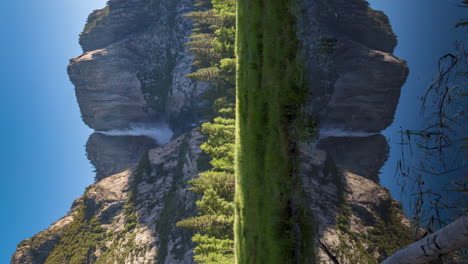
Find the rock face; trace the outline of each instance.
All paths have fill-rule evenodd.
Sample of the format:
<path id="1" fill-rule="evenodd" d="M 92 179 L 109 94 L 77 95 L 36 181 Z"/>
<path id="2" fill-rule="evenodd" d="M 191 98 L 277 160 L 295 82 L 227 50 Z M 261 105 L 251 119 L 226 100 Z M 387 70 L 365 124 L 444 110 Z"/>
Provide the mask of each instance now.
<path id="1" fill-rule="evenodd" d="M 411 242 L 409 221 L 403 215 L 399 204 L 393 200 L 387 190 L 377 184 L 379 171 L 388 156 L 388 143 L 384 136 L 377 134 L 392 123 L 395 110 L 399 100 L 400 90 L 406 79 L 408 71 L 405 61 L 399 59 L 391 54 L 397 42 L 387 17 L 381 12 L 372 10 L 365 0 L 339 0 L 315 1 L 301 0 L 298 21 L 299 30 L 298 36 L 301 41 L 305 59 L 305 77 L 310 88 L 305 109 L 306 115 L 318 122 L 320 130 L 320 136 L 316 144 L 304 144 L 300 145 L 301 177 L 306 201 L 311 214 L 315 216 L 317 252 L 319 263 L 377 263 L 393 251 Z M 386 239 L 378 236 L 383 233 Z"/>
<path id="2" fill-rule="evenodd" d="M 379 182 L 378 175 L 380 169 L 386 161 L 388 152 L 388 144 L 386 139 L 381 133 L 366 137 L 329 137 L 319 141 L 318 148 L 327 151 L 328 155 L 330 155 L 340 168 L 355 174 L 360 175 L 375 182 Z"/>
<path id="3" fill-rule="evenodd" d="M 100 180 L 112 175 L 133 167 L 138 163 L 143 155 L 148 149 L 156 147 L 157 143 L 153 139 L 143 136 L 107 136 L 99 133 L 95 133 L 90 136 L 86 145 L 86 149 L 88 158 L 96 169 L 96 180 Z"/>
<path id="4" fill-rule="evenodd" d="M 60 241 L 61 236 L 60 235 L 63 230 L 68 227 L 73 220 L 75 215 L 77 214 L 76 205 L 76 200 L 70 211 L 66 216 L 54 223 L 46 230 L 40 232 L 33 237 L 22 241 L 18 246 L 16 251 L 12 257 L 11 262 L 13 264 L 21 264 L 25 263 L 34 264 L 40 264 L 45 263 L 47 258 L 50 253 Z"/>
<path id="5" fill-rule="evenodd" d="M 185 52 L 183 43 L 187 42 L 192 26 L 191 21 L 181 16 L 194 9 L 192 0 L 177 0 L 173 1 L 157 0 L 135 0 L 129 1 L 111 0 L 103 10 L 94 12 L 90 17 L 80 40 L 85 53 L 79 57 L 71 60 L 68 70 L 71 81 L 75 85 L 76 93 L 84 122 L 93 129 L 99 130 L 126 129 L 132 124 L 151 123 L 158 121 L 168 121 L 173 128 L 183 127 L 193 121 L 192 111 L 198 100 L 197 97 L 207 86 L 182 77 L 192 71 L 191 55 Z"/>
<path id="6" fill-rule="evenodd" d="M 191 232 L 176 227 L 174 223 L 196 214 L 195 203 L 197 196 L 188 190 L 188 181 L 207 168 L 206 159 L 199 148 L 204 138 L 193 125 L 201 122 L 196 110 L 204 104 L 198 97 L 208 86 L 182 77 L 192 71 L 192 56 L 183 50 L 191 29 L 191 21 L 180 16 L 193 10 L 193 0 L 110 0 L 106 8 L 92 12 L 80 39 L 85 54 L 70 61 L 68 71 L 75 88 L 84 123 L 98 131 L 127 130 L 137 125 L 167 122 L 176 135 L 163 147 L 145 136 L 109 136 L 99 133 L 91 135 L 86 146 L 89 159 L 96 168 L 98 182 L 90 186 L 82 197 L 76 200 L 68 214 L 48 229 L 20 243 L 12 259 L 12 264 L 63 264 L 64 253 L 74 257 L 74 263 L 142 263 L 193 264 Z M 309 249 L 319 258 L 319 263 L 376 263 L 392 250 L 407 242 L 408 220 L 404 218 L 398 205 L 384 188 L 378 185 L 378 171 L 386 159 L 388 146 L 385 138 L 378 133 L 391 124 L 402 86 L 408 73 L 405 62 L 390 54 L 398 42 L 384 13 L 370 9 L 364 0 L 301 0 L 298 19 L 298 35 L 302 45 L 305 62 L 305 78 L 310 89 L 304 111 L 306 115 L 318 121 L 322 134 L 316 143 L 299 143 L 300 173 L 306 207 L 313 217 L 315 246 Z M 391 239 L 380 238 L 379 232 Z"/>
<path id="7" fill-rule="evenodd" d="M 68 71 L 71 80 L 74 85 L 83 120 L 90 127 L 98 131 L 123 130 L 130 129 L 135 126 L 145 126 L 156 123 L 167 122 L 177 135 L 188 129 L 198 120 L 196 109 L 203 103 L 198 96 L 207 88 L 206 84 L 195 82 L 183 76 L 192 71 L 192 55 L 186 52 L 183 43 L 187 42 L 192 27 L 191 21 L 181 16 L 194 9 L 192 0 L 177 0 L 173 1 L 155 0 L 134 0 L 130 1 L 110 0 L 105 8 L 95 11 L 89 16 L 87 25 L 80 37 L 80 42 L 85 53 L 77 58 L 70 60 Z M 88 156 L 98 172 L 97 180 L 134 166 L 143 152 L 151 148 L 152 144 L 144 147 L 144 142 L 137 143 L 135 139 L 130 143 L 128 137 L 117 139 L 118 137 L 92 136 L 87 144 Z M 129 143 L 127 150 L 124 146 Z M 111 147 L 112 142 L 117 145 Z"/>
<path id="8" fill-rule="evenodd" d="M 124 57 L 119 56 L 124 51 L 111 48 L 92 51 L 84 54 L 76 59 L 72 59 L 68 71 L 70 78 L 75 86 L 76 94 L 84 122 L 89 126 L 97 130 L 126 129 L 129 123 L 149 123 L 154 117 L 145 109 L 146 103 L 144 96 L 141 89 L 141 84 L 136 75 L 135 69 L 130 58 L 134 56 L 130 54 Z"/>
<path id="9" fill-rule="evenodd" d="M 320 122 L 321 129 L 339 129 L 351 132 L 355 131 L 364 132 L 380 132 L 392 123 L 402 86 L 406 80 L 408 72 L 406 62 L 394 57 L 391 53 L 397 41 L 386 16 L 380 12 L 370 9 L 367 2 L 363 0 L 349 0 L 313 1 L 301 0 L 301 13 L 299 20 L 299 37 L 303 45 L 307 82 L 311 85 L 308 104 L 310 111 L 317 115 Z"/>
<path id="10" fill-rule="evenodd" d="M 335 164 L 334 157 L 323 150 L 303 144 L 300 148 L 301 152 L 301 176 L 304 193 L 303 197 L 306 208 L 313 215 L 316 233 L 313 234 L 316 244 L 315 252 L 319 263 L 327 264 L 346 263 L 378 263 L 388 256 L 392 252 L 412 242 L 413 237 L 410 231 L 410 221 L 403 215 L 400 204 L 392 198 L 388 190 L 367 178 L 351 172 L 344 167 Z"/>

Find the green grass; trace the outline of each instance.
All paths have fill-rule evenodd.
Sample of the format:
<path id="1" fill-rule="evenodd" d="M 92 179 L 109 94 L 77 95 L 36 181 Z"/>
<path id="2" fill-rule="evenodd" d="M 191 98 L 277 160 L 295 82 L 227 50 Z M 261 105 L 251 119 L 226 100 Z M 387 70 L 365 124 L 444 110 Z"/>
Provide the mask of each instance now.
<path id="1" fill-rule="evenodd" d="M 237 35 L 236 52 L 238 60 L 237 91 L 236 154 L 236 220 L 235 231 L 237 264 L 258 263 L 280 264 L 293 263 L 298 240 L 293 231 L 294 219 L 291 215 L 293 191 L 298 181 L 294 172 L 294 144 L 289 131 L 303 98 L 301 75 L 301 64 L 298 55 L 298 45 L 295 29 L 295 16 L 290 12 L 295 3 L 291 0 L 238 0 L 237 17 Z"/>

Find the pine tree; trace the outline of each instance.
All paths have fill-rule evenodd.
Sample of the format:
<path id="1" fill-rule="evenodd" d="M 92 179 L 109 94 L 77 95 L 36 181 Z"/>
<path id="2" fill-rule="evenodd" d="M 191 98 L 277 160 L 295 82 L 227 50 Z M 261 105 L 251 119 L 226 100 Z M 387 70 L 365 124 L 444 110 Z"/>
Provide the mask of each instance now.
<path id="1" fill-rule="evenodd" d="M 221 71 L 219 68 L 215 67 L 210 67 L 208 68 L 204 68 L 200 69 L 195 72 L 186 75 L 185 77 L 193 79 L 198 81 L 205 82 L 220 82 L 224 79 L 222 79 Z M 195 51 L 200 53 L 201 49 L 191 49 L 188 51 L 192 51 L 197 50 Z"/>
<path id="2" fill-rule="evenodd" d="M 193 237 L 193 241 L 199 245 L 193 250 L 195 255 L 194 259 L 197 263 L 210 264 L 230 264 L 234 263 L 234 250 L 233 252 L 234 245 L 234 241 L 230 239 L 219 239 L 205 235 L 197 234 Z"/>
<path id="3" fill-rule="evenodd" d="M 193 12 L 184 16 L 192 19 L 194 23 L 193 33 L 190 37 L 191 41 L 185 44 L 195 56 L 193 65 L 200 68 L 185 76 L 198 81 L 212 83 L 211 88 L 202 97 L 213 102 L 212 110 L 214 118 L 209 122 L 202 124 L 201 132 L 207 135 L 207 141 L 201 145 L 201 149 L 210 156 L 212 169 L 201 173 L 198 178 L 192 180 L 190 190 L 202 196 L 196 203 L 199 215 L 176 223 L 178 227 L 194 230 L 196 233 L 192 239 L 197 245 L 194 250 L 194 260 L 200 264 L 234 264 L 234 234 L 233 230 L 234 216 L 234 193 L 235 189 L 234 166 L 235 118 L 234 104 L 235 94 L 235 76 L 236 62 L 234 54 L 235 27 L 235 10 L 236 2 L 232 0 L 197 0 L 195 5 L 206 10 Z"/>
<path id="4" fill-rule="evenodd" d="M 194 5 L 195 7 L 204 8 L 212 8 L 212 4 L 210 0 L 196 0 L 195 4 Z"/>
<path id="5" fill-rule="evenodd" d="M 208 26 L 215 25 L 222 25 L 223 21 L 223 19 L 219 17 L 218 12 L 214 9 L 208 9 L 210 10 L 202 11 L 198 11 L 192 12 L 182 16 L 189 18 L 202 25 L 210 25 Z"/>
<path id="6" fill-rule="evenodd" d="M 207 190 L 214 190 L 219 196 L 227 201 L 233 201 L 234 197 L 234 193 L 235 181 L 234 174 L 223 171 L 215 171 L 211 170 L 200 173 L 199 178 L 193 179 L 189 183 L 194 186 L 190 190 L 200 195 L 204 195 Z"/>

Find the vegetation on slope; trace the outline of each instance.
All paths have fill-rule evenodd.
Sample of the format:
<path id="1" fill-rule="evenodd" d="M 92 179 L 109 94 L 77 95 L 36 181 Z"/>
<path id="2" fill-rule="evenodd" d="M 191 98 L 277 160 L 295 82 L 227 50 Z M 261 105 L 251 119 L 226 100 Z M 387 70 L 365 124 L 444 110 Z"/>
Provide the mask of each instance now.
<path id="1" fill-rule="evenodd" d="M 60 241 L 51 252 L 46 260 L 45 264 L 50 264 L 65 263 L 72 264 L 95 263 L 123 263 L 130 256 L 136 252 L 143 252 L 145 245 L 137 245 L 135 242 L 136 232 L 139 222 L 138 216 L 135 209 L 136 205 L 137 185 L 139 184 L 144 173 L 149 173 L 150 170 L 148 154 L 145 154 L 142 158 L 133 175 L 133 179 L 126 202 L 122 212 L 124 219 L 124 227 L 122 231 L 117 233 L 109 232 L 98 218 L 94 202 L 87 198 L 87 191 L 79 202 L 77 212 L 71 224 L 64 230 Z M 118 221 L 118 217 L 114 221 Z"/>
<path id="2" fill-rule="evenodd" d="M 401 222 L 401 218 L 393 202 L 391 198 L 383 201 L 379 208 L 374 208 L 375 213 L 378 217 L 371 229 L 365 232 L 356 233 L 351 230 L 351 219 L 352 215 L 351 208 L 345 199 L 341 199 L 341 211 L 338 215 L 337 220 L 337 224 L 339 240 L 338 246 L 334 249 L 330 249 L 339 261 L 352 264 L 366 263 L 371 264 L 377 264 L 399 249 L 406 246 L 414 241 L 413 232 Z M 379 257 L 377 260 L 374 253 L 378 253 Z"/>
<path id="3" fill-rule="evenodd" d="M 144 251 L 146 245 L 136 243 L 136 229 L 139 224 L 139 218 L 136 211 L 138 186 L 141 182 L 144 174 L 149 174 L 151 170 L 148 152 L 145 152 L 133 174 L 133 176 L 125 206 L 123 208 L 122 214 L 124 218 L 124 229 L 120 232 L 114 234 L 110 233 L 107 240 L 112 241 L 109 246 L 103 246 L 103 251 L 95 263 L 98 264 L 123 263 L 131 256 L 131 254 L 136 252 L 140 253 Z M 114 220 L 115 222 L 118 218 Z"/>
<path id="4" fill-rule="evenodd" d="M 293 248 L 298 246 L 298 234 L 293 232 L 294 226 L 299 224 L 294 217 L 293 198 L 292 192 L 296 180 L 292 172 L 293 144 L 288 131 L 293 121 L 302 97 L 300 64 L 296 54 L 298 50 L 295 34 L 294 18 L 292 14 L 284 14 L 290 7 L 292 3 L 276 3 L 270 11 L 274 11 L 269 21 L 264 21 L 266 35 L 258 42 L 267 47 L 257 50 L 246 50 L 242 55 L 255 54 L 261 61 L 266 60 L 265 67 L 259 66 L 249 73 L 256 78 L 264 73 L 265 79 L 259 78 L 263 92 L 251 95 L 252 107 L 248 112 L 254 117 L 248 121 L 254 124 L 243 133 L 250 139 L 261 139 L 244 149 L 250 154 L 247 158 L 255 168 L 246 175 L 256 174 L 272 184 L 263 184 L 258 178 L 247 179 L 246 186 L 237 186 L 253 193 L 253 197 L 248 201 L 250 213 L 246 219 L 253 228 L 251 235 L 257 239 L 259 235 L 266 240 L 253 245 L 240 240 L 244 248 L 243 252 L 250 258 L 249 263 L 287 263 L 295 258 Z M 234 0 L 198 0 L 195 5 L 206 9 L 185 15 L 195 21 L 195 28 L 190 41 L 186 44 L 195 55 L 194 65 L 200 68 L 187 76 L 196 80 L 213 83 L 213 87 L 204 97 L 214 103 L 209 117 L 213 117 L 213 121 L 203 124 L 202 132 L 208 135 L 208 140 L 201 147 L 211 158 L 212 169 L 200 174 L 199 178 L 191 181 L 193 191 L 203 196 L 197 203 L 199 216 L 180 221 L 177 226 L 193 229 L 198 233 L 192 238 L 197 244 L 194 260 L 198 263 L 234 263 L 233 238 L 234 162 L 234 97 L 235 71 L 234 43 L 235 31 L 234 25 L 236 9 Z M 252 30 L 250 40 L 257 41 L 257 24 L 251 24 Z M 260 9 L 255 9 L 258 20 L 265 15 L 259 13 Z M 259 84 L 249 79 L 245 85 Z M 255 148 L 263 149 L 259 153 Z M 259 218 L 254 217 L 260 212 Z M 263 64 L 257 61 L 253 63 Z"/>
<path id="5" fill-rule="evenodd" d="M 294 0 L 275 0 L 265 1 L 239 0 L 237 12 L 237 34 L 236 53 L 238 61 L 237 76 L 236 180 L 236 224 L 235 229 L 237 262 L 242 264 L 259 263 L 279 264 L 305 262 L 300 259 L 297 250 L 301 242 L 299 222 L 294 217 L 297 210 L 293 196 L 295 185 L 298 181 L 294 168 L 295 144 L 289 132 L 303 98 L 301 75 L 301 66 L 295 28 L 295 17 L 290 10 L 295 6 Z"/>
<path id="6" fill-rule="evenodd" d="M 233 230 L 234 214 L 234 158 L 235 126 L 234 113 L 235 69 L 234 47 L 235 31 L 235 0 L 198 0 L 195 5 L 205 10 L 197 11 L 185 15 L 195 21 L 194 33 L 190 37 L 192 41 L 185 44 L 191 48 L 187 50 L 195 55 L 194 66 L 199 68 L 186 77 L 200 81 L 212 83 L 212 88 L 203 96 L 212 103 L 212 108 L 207 112 L 207 117 L 213 121 L 202 124 L 202 132 L 208 136 L 206 141 L 201 147 L 210 157 L 211 169 L 200 174 L 198 178 L 189 182 L 194 186 L 190 189 L 202 197 L 196 203 L 199 212 L 198 216 L 183 220 L 177 223 L 177 226 L 191 229 L 197 232 L 192 239 L 197 245 L 194 250 L 194 260 L 198 263 L 215 264 L 234 264 L 234 234 Z"/>
<path id="7" fill-rule="evenodd" d="M 45 263 L 46 264 L 66 263 L 73 264 L 91 263 L 95 261 L 94 253 L 98 244 L 106 237 L 105 231 L 101 226 L 101 224 L 97 218 L 88 209 L 85 198 L 79 205 L 78 213 L 75 216 L 73 221 L 65 231 L 60 241 L 50 254 Z"/>
<path id="8" fill-rule="evenodd" d="M 108 6 L 104 7 L 106 8 L 95 10 L 90 14 L 88 18 L 82 34 L 85 34 L 91 31 L 105 16 L 109 14 L 110 10 L 110 7 Z"/>

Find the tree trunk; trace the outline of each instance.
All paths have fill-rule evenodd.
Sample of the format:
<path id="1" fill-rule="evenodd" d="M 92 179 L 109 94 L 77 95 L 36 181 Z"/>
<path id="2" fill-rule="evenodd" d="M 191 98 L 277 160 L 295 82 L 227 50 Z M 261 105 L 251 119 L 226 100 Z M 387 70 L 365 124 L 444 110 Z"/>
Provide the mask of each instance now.
<path id="1" fill-rule="evenodd" d="M 468 214 L 466 214 L 454 222 L 435 232 L 408 246 L 401 249 L 385 260 L 380 264 L 423 264 L 439 258 L 439 257 L 455 251 L 461 248 L 468 246 Z"/>

